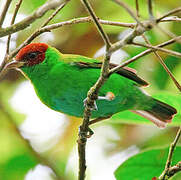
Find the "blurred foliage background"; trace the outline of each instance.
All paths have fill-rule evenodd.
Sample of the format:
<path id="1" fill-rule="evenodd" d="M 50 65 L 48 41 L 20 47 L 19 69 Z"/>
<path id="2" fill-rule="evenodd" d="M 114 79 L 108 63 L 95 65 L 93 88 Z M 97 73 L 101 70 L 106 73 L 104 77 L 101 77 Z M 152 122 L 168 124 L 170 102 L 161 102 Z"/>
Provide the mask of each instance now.
<path id="1" fill-rule="evenodd" d="M 0 179 L 5 180 L 37 179 L 42 180 L 54 179 L 52 171 L 44 165 L 50 165 L 63 180 L 76 179 L 78 156 L 76 151 L 78 128 L 82 119 L 64 116 L 45 108 L 38 100 L 31 86 L 19 71 L 11 70 L 6 75 L 0 83 Z M 146 120 L 128 112 L 119 113 L 110 120 L 96 124 L 92 128 L 95 133 L 92 138 L 88 141 L 87 154 L 88 168 L 87 179 L 98 179 L 98 177 L 107 180 L 114 179 L 114 172 L 121 163 L 131 155 L 144 150 L 152 148 L 168 146 L 174 139 L 176 132 L 176 126 L 181 125 L 181 110 L 180 106 L 181 98 L 177 89 L 163 68 L 158 61 L 154 54 L 150 54 L 129 65 L 136 69 L 139 75 L 149 82 L 150 86 L 144 89 L 149 93 L 162 100 L 172 105 L 178 109 L 178 114 L 174 119 L 172 124 L 162 131 Z M 104 44 L 96 29 L 92 23 L 83 23 L 80 24 L 65 26 L 44 34 L 34 40 L 36 42 L 45 42 L 57 48 L 63 53 L 68 53 L 79 54 L 92 57 L 99 51 L 103 54 L 102 48 Z M 98 17 L 102 19 L 121 22 L 134 22 L 132 18 L 128 15 L 126 11 L 109 0 L 92 0 L 91 3 Z M 71 0 L 50 23 L 60 22 L 78 17 L 88 16 L 80 1 L 75 0 Z M 47 18 L 52 12 L 48 12 L 44 17 L 34 23 L 26 29 L 15 34 L 12 39 L 12 49 L 19 45 L 35 31 Z M 181 5 L 181 0 L 158 0 L 154 2 L 154 15 L 157 17 L 168 11 Z M 163 53 L 159 53 L 178 81 L 181 82 L 181 75 L 180 71 L 181 63 L 179 58 L 170 56 Z M 27 0 L 22 3 L 17 20 L 27 16 L 32 13 L 35 9 L 43 4 L 46 0 Z M 127 28 L 103 25 L 112 42 L 116 42 L 128 30 Z M 163 42 L 171 38 L 158 29 L 154 29 L 145 33 L 153 45 Z M 123 54 L 130 58 L 146 49 L 134 46 L 127 46 L 120 50 L 116 58 L 123 59 Z M 180 35 L 181 24 L 178 22 L 168 22 L 166 23 L 160 23 L 160 27 L 177 35 Z M 140 19 L 144 20 L 148 17 L 147 4 L 145 0 L 139 0 Z M 3 26 L 7 26 L 8 21 L 15 7 L 16 1 L 12 1 L 7 20 Z M 176 43 L 167 47 L 170 49 L 181 52 L 181 45 Z M 21 134 L 24 138 L 29 140 L 34 149 L 29 146 L 26 140 L 23 140 L 17 130 L 17 126 L 21 130 Z M 135 1 L 125 0 L 131 8 L 135 10 Z M 45 124 L 44 120 L 46 111 L 52 112 Z M 0 42 L 2 50 L 6 44 L 3 38 Z M 178 180 L 181 178 L 181 174 L 179 174 L 172 179 Z M 144 175 L 137 179 L 146 179 Z M 0 0 L 1 8 L 4 1 Z M 137 41 L 143 41 L 139 37 Z M 3 58 L 1 55 L 0 62 Z M 181 14 L 177 14 L 179 18 Z"/>

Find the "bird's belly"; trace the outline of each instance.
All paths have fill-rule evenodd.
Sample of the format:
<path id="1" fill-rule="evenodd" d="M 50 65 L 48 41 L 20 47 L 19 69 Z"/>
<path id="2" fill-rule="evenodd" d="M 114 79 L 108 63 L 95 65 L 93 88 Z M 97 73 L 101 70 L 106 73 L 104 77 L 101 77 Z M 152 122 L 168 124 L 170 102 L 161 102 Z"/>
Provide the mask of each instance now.
<path id="1" fill-rule="evenodd" d="M 52 109 L 58 111 L 62 112 L 66 114 L 79 117 L 83 117 L 84 108 L 84 104 L 83 102 L 87 96 L 88 89 L 94 85 L 97 80 L 100 71 L 96 69 L 89 69 L 79 72 L 69 72 L 61 74 L 61 81 L 54 81 L 57 83 L 51 83 L 51 88 L 47 86 L 46 82 L 44 85 L 46 87 L 37 89 L 38 94 L 41 100 L 48 106 Z M 99 110 L 92 111 L 92 118 L 108 116 L 127 109 L 132 109 L 136 103 L 136 99 L 134 93 L 139 91 L 136 89 L 131 80 L 128 80 L 114 73 L 106 82 L 100 90 L 99 92 L 99 96 L 105 96 L 108 92 L 112 92 L 116 98 L 110 101 L 106 100 L 97 100 L 96 103 Z M 53 76 L 51 81 L 54 82 Z"/>
<path id="2" fill-rule="evenodd" d="M 70 94 L 65 94 L 62 96 L 58 97 L 52 97 L 52 103 L 51 108 L 57 111 L 59 111 L 72 116 L 81 117 L 83 116 L 84 108 L 84 101 L 87 96 L 87 92 L 82 93 L 80 92 L 75 93 L 75 95 L 72 91 L 70 96 Z M 92 111 L 92 118 L 100 117 L 104 117 L 112 115 L 116 113 L 124 110 L 129 109 L 129 103 L 125 97 L 121 97 L 120 95 L 116 97 L 115 98 L 115 99 L 111 101 L 105 100 L 96 100 L 96 104 L 98 109 Z"/>

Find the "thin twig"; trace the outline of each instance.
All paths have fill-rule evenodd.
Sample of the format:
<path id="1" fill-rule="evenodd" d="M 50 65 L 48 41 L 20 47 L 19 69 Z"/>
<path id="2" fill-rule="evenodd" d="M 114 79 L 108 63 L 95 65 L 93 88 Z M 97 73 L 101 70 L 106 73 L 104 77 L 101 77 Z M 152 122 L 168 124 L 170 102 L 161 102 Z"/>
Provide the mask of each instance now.
<path id="1" fill-rule="evenodd" d="M 93 87 L 92 86 L 88 92 L 87 97 L 85 102 L 85 106 L 83 120 L 82 124 L 80 127 L 79 137 L 78 142 L 79 162 L 79 175 L 78 179 L 80 180 L 84 180 L 85 179 L 86 165 L 86 150 L 85 152 L 86 146 L 87 138 L 89 127 L 89 122 L 92 112 L 92 107 L 96 106 L 94 105 L 96 98 L 97 100 L 99 90 L 107 79 L 108 77 L 109 71 L 109 67 L 110 57 L 111 53 L 108 53 L 109 49 L 111 46 L 111 44 L 107 35 L 100 24 L 98 19 L 96 15 L 91 6 L 87 0 L 82 0 L 82 2 L 89 13 L 98 30 L 100 34 L 103 39 L 106 46 L 106 56 L 103 62 L 103 64 L 101 70 L 101 74 L 99 78 Z"/>
<path id="2" fill-rule="evenodd" d="M 157 23 L 156 28 L 158 28 L 158 30 L 159 30 L 170 38 L 173 38 L 178 37 L 172 32 L 170 32 L 170 31 L 166 29 L 161 27 L 160 27 Z M 176 42 L 181 43 L 181 41 L 179 40 Z"/>
<path id="3" fill-rule="evenodd" d="M 44 27 L 43 27 L 44 23 L 42 26 L 42 28 L 40 29 L 39 29 L 36 31 L 29 37 L 17 48 L 11 52 L 8 56 L 7 58 L 7 55 L 1 64 L 0 69 L 1 76 L 3 76 L 3 74 L 6 74 L 1 72 L 4 68 L 4 67 L 7 61 L 11 60 L 18 52 L 18 51 L 29 43 L 38 36 L 44 32 L 49 32 L 50 30 L 48 25 Z M 58 13 L 57 10 L 55 15 L 55 13 L 51 16 L 50 17 L 45 23 L 46 24 L 50 22 L 49 21 Z M 69 0 L 66 0 L 66 1 L 60 4 L 60 9 L 62 9 Z M 42 8 L 42 9 L 47 6 L 47 2 L 45 7 L 44 5 Z M 53 5 L 52 6 L 53 8 Z"/>
<path id="4" fill-rule="evenodd" d="M 13 0 L 6 0 L 5 4 L 0 14 L 0 28 L 1 28 L 7 13 L 9 7 L 12 1 Z"/>
<path id="5" fill-rule="evenodd" d="M 15 21 L 17 14 L 23 0 L 19 0 L 16 5 L 13 15 L 11 22 L 11 24 L 9 25 L 13 25 Z M 8 37 L 7 44 L 6 53 L 6 57 L 9 53 L 9 49 L 10 45 L 11 33 Z"/>
<path id="6" fill-rule="evenodd" d="M 110 75 L 111 74 L 118 71 L 119 69 L 125 66 L 126 66 L 131 63 L 144 56 L 154 51 L 153 49 L 148 49 L 144 51 L 128 60 L 124 62 L 118 66 L 114 68 L 113 67 L 110 71 Z M 179 39 L 181 39 L 181 36 L 179 36 L 177 37 L 165 42 L 158 45 L 156 46 L 159 47 L 163 47 L 171 44 L 175 42 Z"/>
<path id="7" fill-rule="evenodd" d="M 9 60 L 9 50 L 10 46 L 11 34 L 8 35 L 7 43 L 5 44 L 7 44 L 6 48 L 6 52 L 3 60 L 1 64 L 0 71 L 1 73 L 1 71 Z M 16 7 L 13 14 L 11 22 L 11 25 L 13 25 L 15 21 L 17 14 L 22 2 L 22 0 L 19 0 L 16 5 Z"/>
<path id="8" fill-rule="evenodd" d="M 29 26 L 31 22 L 29 22 L 29 18 L 27 16 L 27 19 L 18 23 L 8 27 L 4 28 L 0 28 L 0 37 L 3 37 L 7 35 L 12 34 L 19 31 L 24 29 L 28 26 Z M 137 23 L 131 23 L 117 22 L 105 20 L 99 19 L 99 23 L 106 25 L 118 26 L 122 27 L 135 28 L 136 24 Z M 70 21 L 74 22 L 71 24 L 75 24 L 82 23 L 91 22 L 91 21 L 90 17 L 82 17 L 84 18 L 79 18 L 67 21 L 64 22 L 68 22 Z M 167 20 L 167 19 L 162 18 L 159 22 L 178 22 L 176 21 L 180 22 L 180 19 L 176 18 L 172 18 Z M 54 29 L 56 28 L 56 25 L 60 24 L 58 23 L 53 25 Z M 143 24 L 145 24 L 145 22 L 140 22 Z M 156 19 L 158 20 L 161 18 Z M 69 23 L 68 25 L 70 25 Z"/>
<path id="9" fill-rule="evenodd" d="M 136 10 L 136 16 L 139 17 L 140 17 L 139 10 L 139 1 L 137 0 L 135 0 Z"/>
<path id="10" fill-rule="evenodd" d="M 41 34 L 46 32 L 50 32 L 51 30 L 56 29 L 63 26 L 67 25 L 71 25 L 81 23 L 89 22 L 93 21 L 89 18 L 91 17 L 82 17 L 84 18 L 79 18 L 66 21 L 50 25 L 48 25 L 39 29 L 36 31 L 23 42 L 19 47 L 12 51 L 9 55 L 9 59 L 11 59 L 17 54 L 19 50 L 28 44 L 37 37 Z M 103 22 L 103 23 L 111 25 L 111 24 L 115 22 L 113 22 L 109 23 L 109 21 L 101 20 L 98 20 Z M 115 23 L 117 23 L 116 21 Z"/>
<path id="11" fill-rule="evenodd" d="M 181 22 L 181 18 L 180 18 L 176 16 L 169 16 L 171 17 L 166 17 L 161 20 L 160 22 Z"/>
<path id="12" fill-rule="evenodd" d="M 124 8 L 131 16 L 140 26 L 145 27 L 143 25 L 134 13 L 127 4 L 123 2 L 120 0 L 111 0 L 113 1 Z"/>
<path id="13" fill-rule="evenodd" d="M 156 24 L 157 23 L 159 22 L 166 17 L 170 16 L 177 13 L 181 11 L 181 7 L 177 7 L 179 8 L 176 8 L 166 13 L 156 20 Z"/>
<path id="14" fill-rule="evenodd" d="M 51 16 L 46 20 L 48 21 L 45 21 L 41 27 L 45 27 L 47 24 L 48 26 L 48 24 L 58 13 L 68 2 L 69 1 L 66 1 L 64 2 L 57 8 L 55 12 L 53 12 Z"/>
<path id="15" fill-rule="evenodd" d="M 152 4 L 152 0 L 148 0 L 148 11 L 150 20 L 154 20 L 153 9 Z"/>
<path id="16" fill-rule="evenodd" d="M 159 180 L 166 180 L 173 176 L 176 173 L 180 171 L 181 171 L 181 163 L 179 162 L 177 166 L 176 164 L 177 169 L 176 171 L 174 170 L 173 172 L 173 167 L 175 170 L 175 166 L 171 167 L 172 159 L 175 148 L 178 141 L 181 135 L 181 128 L 180 126 L 177 132 L 176 136 L 173 142 L 171 143 L 168 155 L 167 161 L 165 167 L 165 168 L 162 174 L 160 175 Z"/>
<path id="17" fill-rule="evenodd" d="M 163 67 L 174 83 L 178 89 L 180 92 L 181 90 L 181 86 L 172 73 L 166 65 L 163 60 L 161 56 L 155 51 L 153 52 L 158 59 L 160 63 Z M 147 44 L 151 45 L 150 41 L 149 41 L 145 35 L 142 35 L 142 36 Z"/>
<path id="18" fill-rule="evenodd" d="M 100 33 L 100 36 L 101 34 L 103 40 L 104 40 L 106 46 L 108 49 L 111 45 L 110 41 L 107 35 L 104 31 L 98 20 L 98 19 L 89 2 L 86 0 L 82 0 L 83 3 L 85 7 L 91 16 L 91 17 L 95 24 L 97 28 Z"/>
<path id="19" fill-rule="evenodd" d="M 174 51 L 162 48 L 161 48 L 157 46 L 153 46 L 149 44 L 145 44 L 134 42 L 132 42 L 133 45 L 140 46 L 153 49 L 153 50 L 158 51 L 159 51 L 172 55 L 172 56 L 181 57 L 181 53 Z"/>
<path id="20" fill-rule="evenodd" d="M 21 21 L 10 26 L 6 28 L 1 28 L 0 31 L 0 37 L 8 35 L 21 30 L 27 28 L 29 26 L 35 21 L 40 18 L 48 11 L 53 9 L 53 10 L 60 6 L 63 3 L 62 0 L 50 0 L 52 1 L 48 1 L 37 9 L 35 12 Z M 67 1 L 69 0 L 64 0 L 64 2 Z"/>
<path id="21" fill-rule="evenodd" d="M 169 153 L 167 161 L 165 168 L 169 168 L 171 165 L 172 158 L 174 150 L 179 139 L 181 135 L 181 126 L 178 130 L 178 131 L 174 140 L 173 143 L 171 143 L 169 151 Z"/>
<path id="22" fill-rule="evenodd" d="M 0 31 L 0 37 L 6 36 L 6 35 L 15 33 L 16 32 L 17 32 L 26 28 L 26 24 L 24 27 L 23 23 L 21 24 L 17 24 L 10 26 L 6 28 L 1 28 Z M 99 22 L 102 24 L 108 25 L 119 26 L 123 27 L 134 28 L 136 24 L 134 23 L 128 23 L 116 22 L 112 21 L 104 20 L 99 19 Z M 84 18 L 79 18 L 70 20 L 68 21 L 64 21 L 67 22 L 72 21 L 73 23 L 71 24 L 91 22 L 92 21 L 90 17 L 82 17 Z M 56 28 L 56 24 L 54 24 L 55 29 Z M 59 24 L 58 22 L 57 24 Z"/>
<path id="23" fill-rule="evenodd" d="M 91 22 L 91 21 L 90 17 L 81 17 L 83 18 L 78 18 L 62 22 L 50 25 L 48 25 L 42 28 L 31 35 L 26 41 L 13 51 L 12 52 L 9 56 L 9 59 L 13 58 L 17 53 L 20 49 L 29 43 L 34 39 L 41 34 L 45 32 L 49 32 L 54 29 L 56 29 L 63 26 L 76 24 L 80 23 Z M 134 23 L 128 23 L 116 22 L 104 20 L 99 19 L 99 23 L 107 25 L 121 26 L 124 27 L 134 28 L 137 25 Z M 112 51 L 114 51 L 118 49 L 124 45 L 123 41 L 122 41 L 115 43 L 112 47 Z M 136 38 L 137 33 L 135 31 L 135 35 L 133 32 L 133 34 Z M 126 40 L 126 36 L 124 42 L 128 41 L 129 39 Z M 1 36 L 1 28 L 0 30 L 0 38 Z M 127 36 L 130 37 L 130 36 L 131 35 Z"/>

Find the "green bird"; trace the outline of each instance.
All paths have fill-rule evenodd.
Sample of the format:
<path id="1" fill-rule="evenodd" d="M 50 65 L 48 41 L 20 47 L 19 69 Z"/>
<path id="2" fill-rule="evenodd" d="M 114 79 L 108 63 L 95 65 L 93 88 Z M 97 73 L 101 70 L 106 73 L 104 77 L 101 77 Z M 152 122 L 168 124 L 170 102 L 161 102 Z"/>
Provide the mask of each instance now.
<path id="1" fill-rule="evenodd" d="M 20 50 L 14 60 L 5 67 L 16 67 L 30 80 L 33 85 L 37 95 L 43 103 L 52 109 L 72 116 L 83 117 L 84 107 L 84 100 L 86 99 L 88 90 L 95 84 L 100 75 L 102 63 L 98 60 L 78 55 L 62 54 L 56 49 L 44 43 L 31 43 Z M 157 100 L 146 94 L 140 87 L 148 85 L 148 83 L 136 75 L 135 71 L 129 68 L 120 68 L 116 73 L 112 74 L 99 91 L 99 96 L 96 102 L 97 108 L 92 113 L 91 118 L 104 118 L 109 117 L 116 113 L 126 110 L 130 110 L 150 120 L 159 127 L 164 128 L 166 124 L 171 122 L 173 116 L 177 113 L 176 109 L 165 103 Z M 114 64 L 110 64 L 110 69 L 117 66 Z"/>

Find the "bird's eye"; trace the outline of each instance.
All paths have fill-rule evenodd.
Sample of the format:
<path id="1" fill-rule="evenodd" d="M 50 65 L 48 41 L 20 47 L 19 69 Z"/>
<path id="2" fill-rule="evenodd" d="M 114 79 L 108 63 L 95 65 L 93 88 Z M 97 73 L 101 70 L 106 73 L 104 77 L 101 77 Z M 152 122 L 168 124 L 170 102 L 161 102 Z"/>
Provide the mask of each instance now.
<path id="1" fill-rule="evenodd" d="M 38 56 L 39 52 L 30 52 L 32 53 L 28 53 L 26 57 L 28 59 L 34 59 Z"/>

